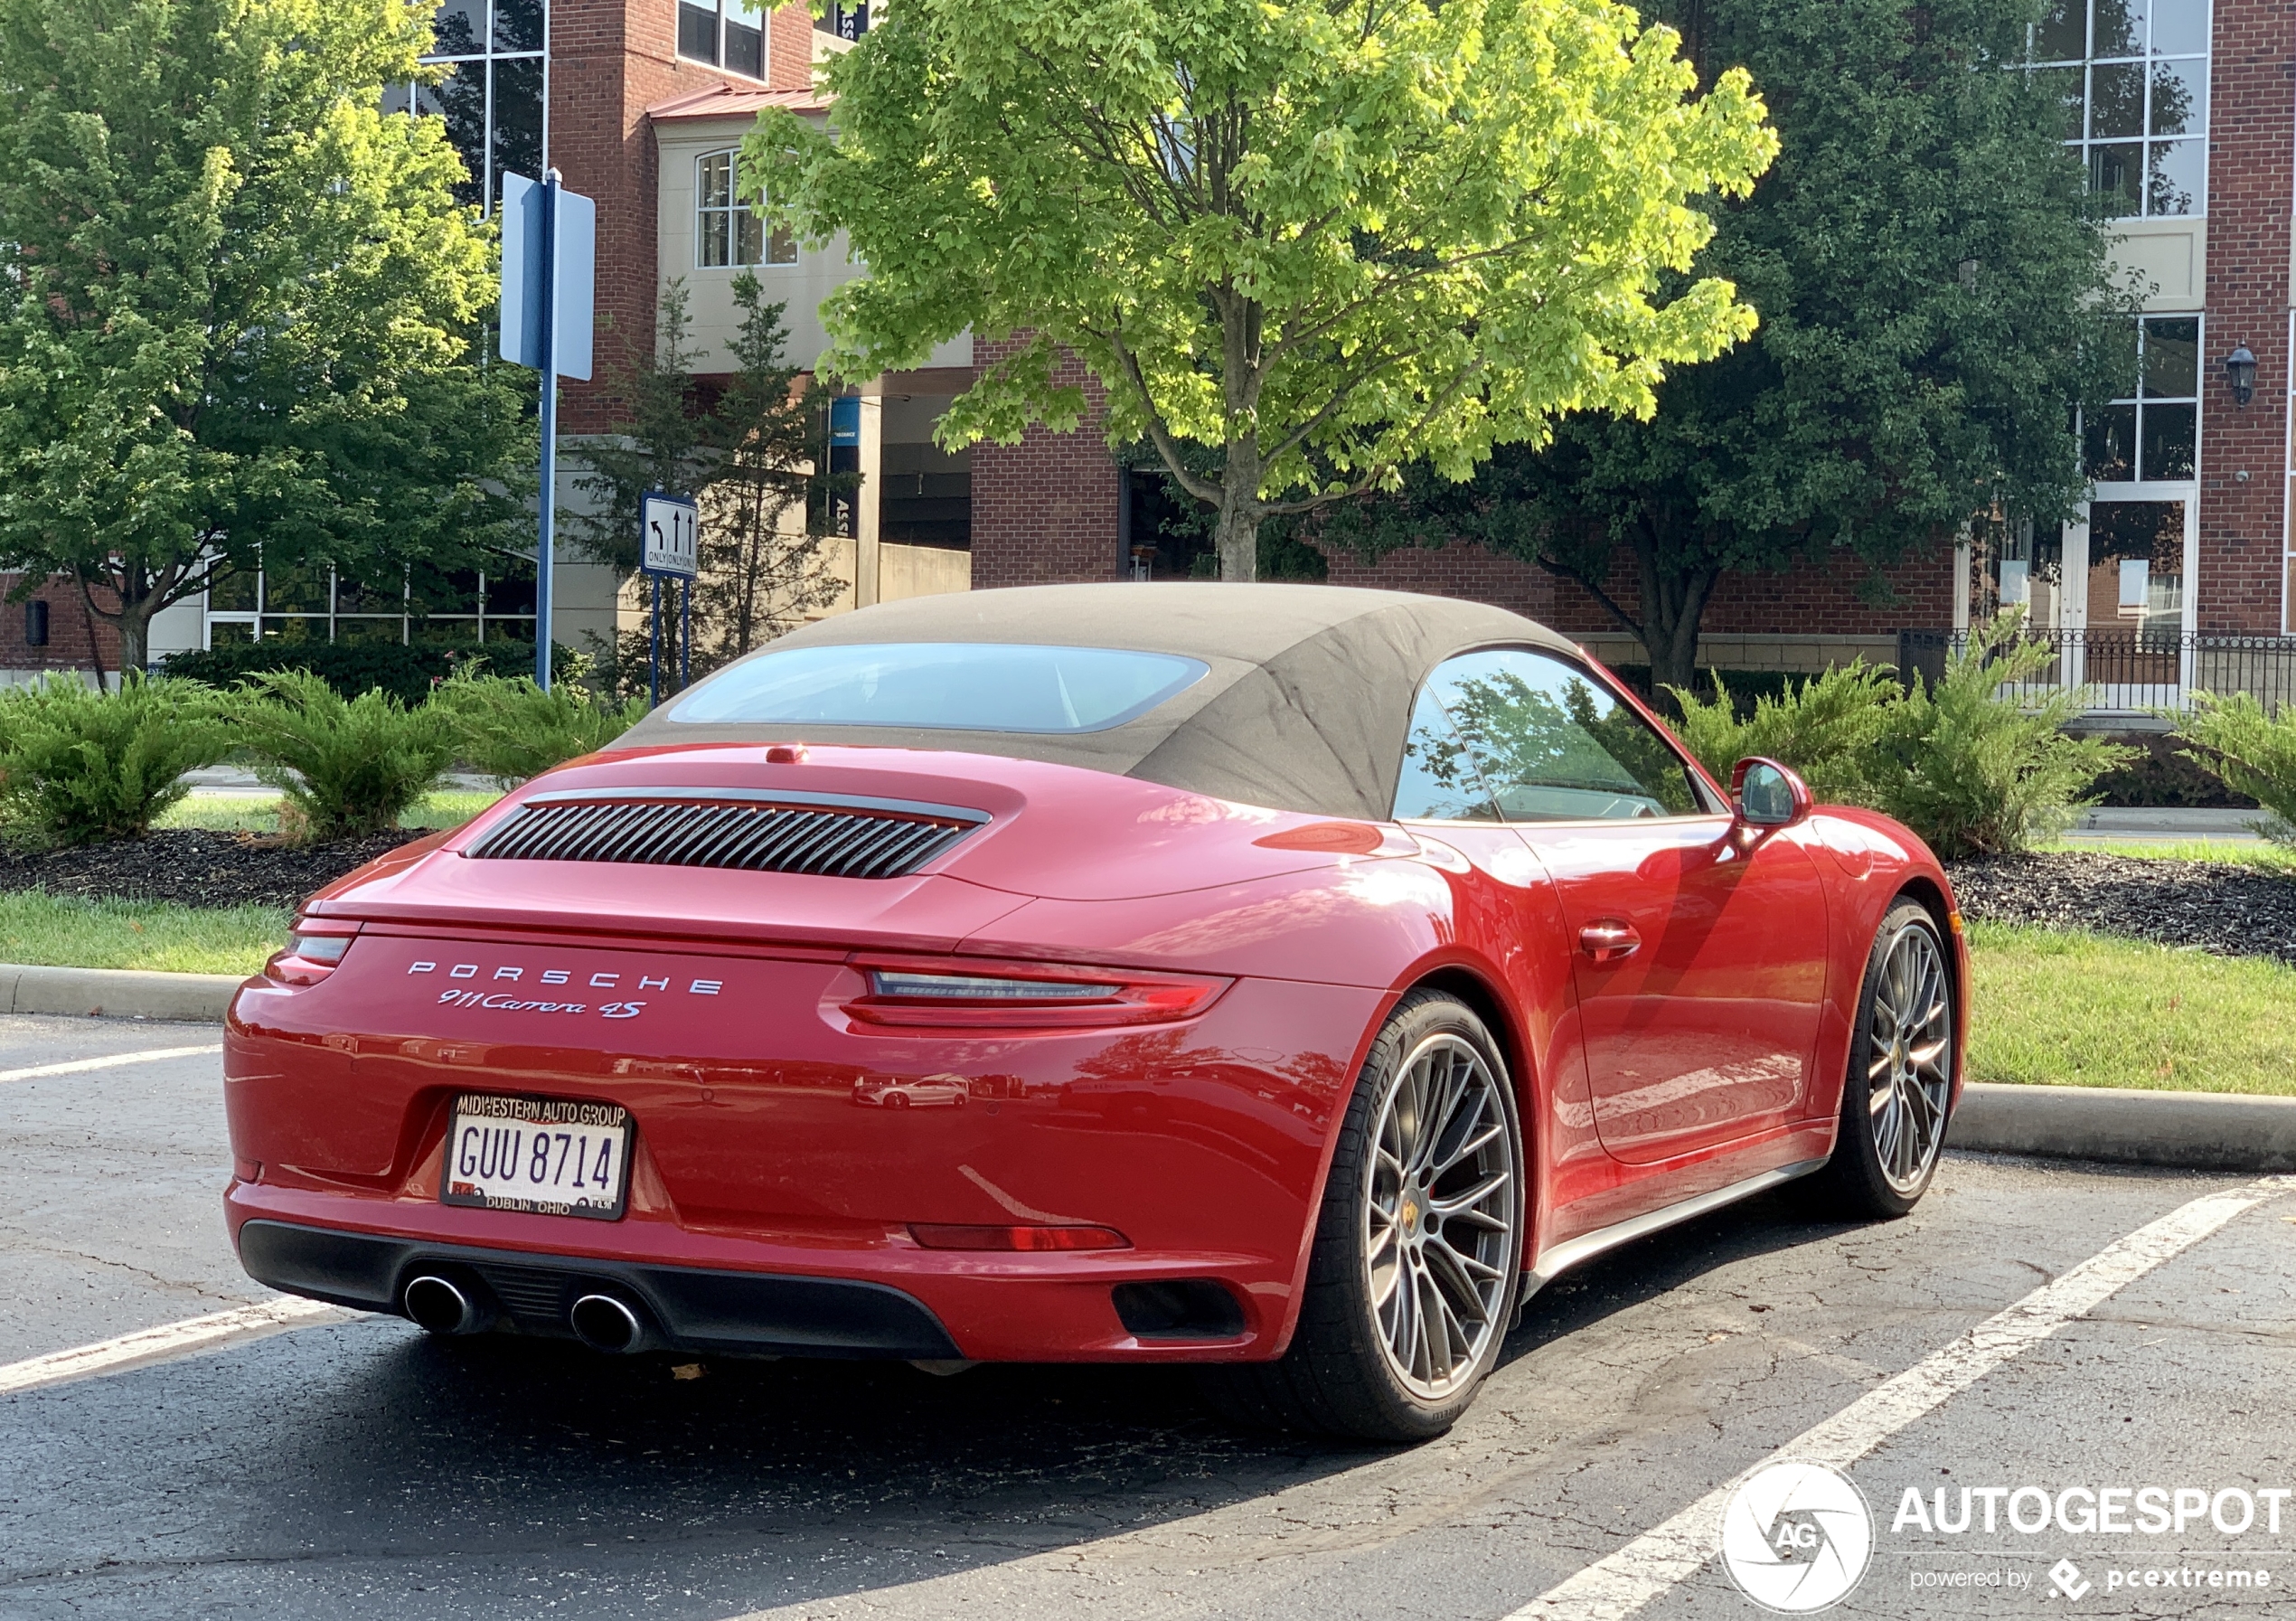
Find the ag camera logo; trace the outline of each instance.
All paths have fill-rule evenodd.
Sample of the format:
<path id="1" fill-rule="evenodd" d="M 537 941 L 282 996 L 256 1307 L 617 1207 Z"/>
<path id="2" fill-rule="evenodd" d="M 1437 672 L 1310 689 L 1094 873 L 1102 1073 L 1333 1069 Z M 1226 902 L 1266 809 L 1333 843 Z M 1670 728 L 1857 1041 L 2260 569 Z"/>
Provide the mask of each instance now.
<path id="1" fill-rule="evenodd" d="M 1737 1486 L 1724 1512 L 1720 1550 L 1723 1566 L 1740 1590 L 1757 1606 L 1780 1614 L 1805 1614 L 1825 1609 L 1847 1596 L 1863 1578 L 1873 1549 L 1874 1529 L 1870 1509 L 1857 1486 L 1842 1473 L 1823 1465 L 1783 1461 L 1758 1470 Z"/>

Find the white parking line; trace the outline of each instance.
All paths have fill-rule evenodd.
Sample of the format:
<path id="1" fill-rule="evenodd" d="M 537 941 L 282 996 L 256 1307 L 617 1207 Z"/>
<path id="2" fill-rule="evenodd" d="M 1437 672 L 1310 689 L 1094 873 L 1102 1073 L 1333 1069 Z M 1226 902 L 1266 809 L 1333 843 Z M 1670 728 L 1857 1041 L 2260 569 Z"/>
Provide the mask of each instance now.
<path id="1" fill-rule="evenodd" d="M 1746 1473 L 1790 1458 L 1843 1469 L 1992 1371 L 2263 1202 L 2296 1188 L 2296 1177 L 2271 1177 L 2244 1187 L 2199 1198 L 2117 1241 L 1777 1449 Z M 1723 1513 L 1738 1481 L 1733 1480 L 1507 1616 L 1505 1621 L 1622 1621 L 1701 1569 L 1717 1551 Z"/>
<path id="2" fill-rule="evenodd" d="M 340 1308 L 301 1297 L 286 1297 L 183 1321 L 98 1343 L 0 1366 L 0 1396 L 219 1346 L 225 1342 L 308 1324 L 319 1319 L 350 1315 Z"/>
<path id="3" fill-rule="evenodd" d="M 221 1042 L 202 1045 L 136 1051 L 0 1071 L 0 1082 L 94 1070 L 136 1063 L 216 1053 L 222 1050 Z"/>

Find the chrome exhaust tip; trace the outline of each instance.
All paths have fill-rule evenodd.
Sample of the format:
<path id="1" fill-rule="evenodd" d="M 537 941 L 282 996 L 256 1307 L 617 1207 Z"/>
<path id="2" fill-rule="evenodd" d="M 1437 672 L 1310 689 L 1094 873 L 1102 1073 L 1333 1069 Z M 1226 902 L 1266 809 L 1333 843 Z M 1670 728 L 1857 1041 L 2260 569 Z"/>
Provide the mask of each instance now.
<path id="1" fill-rule="evenodd" d="M 448 1278 L 433 1274 L 423 1274 L 409 1281 L 402 1294 L 402 1309 L 406 1316 L 428 1332 L 444 1335 L 460 1335 L 480 1332 L 491 1326 L 491 1315 L 483 1309 L 466 1289 Z"/>
<path id="2" fill-rule="evenodd" d="M 627 1302 L 610 1295 L 593 1293 L 578 1297 L 569 1315 L 569 1326 L 579 1340 L 591 1350 L 608 1354 L 629 1354 L 647 1348 L 653 1339 L 645 1322 Z"/>

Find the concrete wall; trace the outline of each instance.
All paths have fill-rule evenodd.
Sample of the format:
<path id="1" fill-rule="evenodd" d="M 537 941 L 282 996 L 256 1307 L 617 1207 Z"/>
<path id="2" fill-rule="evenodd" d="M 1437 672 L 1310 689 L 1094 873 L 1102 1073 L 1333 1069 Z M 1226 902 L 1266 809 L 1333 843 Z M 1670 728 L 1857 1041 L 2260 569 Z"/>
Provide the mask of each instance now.
<path id="1" fill-rule="evenodd" d="M 699 160 L 704 156 L 736 149 L 755 123 L 746 118 L 681 120 L 656 127 L 658 174 L 656 234 L 659 249 L 659 297 L 673 280 L 682 279 L 687 287 L 694 372 L 707 374 L 733 371 L 730 349 L 742 318 L 731 288 L 742 268 L 701 266 L 696 212 Z M 790 364 L 812 370 L 830 341 L 820 322 L 819 305 L 836 288 L 867 272 L 849 256 L 842 235 L 820 251 L 799 247 L 796 264 L 747 267 L 759 278 L 769 300 L 784 303 Z M 927 365 L 969 367 L 973 363 L 973 343 L 967 334 L 935 349 Z"/>

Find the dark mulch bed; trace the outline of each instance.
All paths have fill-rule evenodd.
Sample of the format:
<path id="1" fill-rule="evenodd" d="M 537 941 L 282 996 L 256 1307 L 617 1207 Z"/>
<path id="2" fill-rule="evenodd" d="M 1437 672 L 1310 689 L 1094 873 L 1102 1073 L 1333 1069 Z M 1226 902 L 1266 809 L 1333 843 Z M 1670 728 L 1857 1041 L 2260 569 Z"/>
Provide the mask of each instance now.
<path id="1" fill-rule="evenodd" d="M 56 895 L 166 901 L 195 906 L 267 905 L 292 909 L 312 891 L 419 834 L 399 833 L 302 849 L 265 844 L 245 834 L 195 830 L 154 831 L 146 839 L 24 853 L 0 847 L 0 891 L 43 890 Z"/>
<path id="2" fill-rule="evenodd" d="M 1948 869 L 1962 913 L 1974 919 L 2112 933 L 2228 956 L 2266 956 L 2296 965 L 2296 878 L 2225 863 L 2159 860 L 2075 852 L 1954 862 Z"/>

